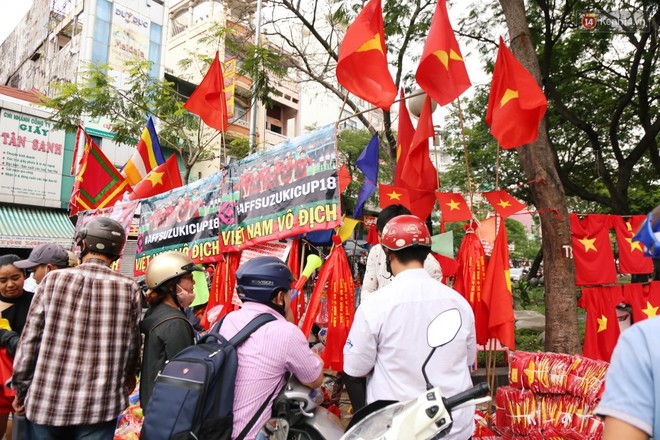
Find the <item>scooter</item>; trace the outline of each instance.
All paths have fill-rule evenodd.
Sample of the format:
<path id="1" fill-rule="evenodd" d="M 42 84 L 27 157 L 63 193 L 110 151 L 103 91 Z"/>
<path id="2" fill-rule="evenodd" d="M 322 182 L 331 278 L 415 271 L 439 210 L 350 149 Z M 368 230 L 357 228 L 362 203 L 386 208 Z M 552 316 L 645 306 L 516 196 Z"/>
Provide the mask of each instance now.
<path id="1" fill-rule="evenodd" d="M 373 439 L 392 440 L 397 439 L 422 440 L 442 438 L 450 432 L 453 423 L 451 415 L 452 410 L 490 401 L 488 384 L 482 383 L 449 398 L 443 397 L 441 390 L 430 383 L 425 369 L 436 349 L 452 341 L 461 329 L 461 317 L 458 309 L 450 309 L 440 314 L 432 321 L 427 330 L 427 341 L 432 350 L 422 366 L 422 373 L 426 381 L 427 391 L 415 399 L 405 402 L 397 402 L 364 416 L 365 413 L 369 413 L 369 405 L 356 414 L 341 440 L 362 440 Z"/>
<path id="2" fill-rule="evenodd" d="M 263 438 L 275 440 L 337 440 L 344 434 L 344 426 L 339 417 L 320 405 L 323 401 L 323 393 L 318 389 L 311 389 L 301 384 L 295 377 L 291 376 L 281 393 L 275 400 L 273 407 L 273 417 L 262 428 Z"/>

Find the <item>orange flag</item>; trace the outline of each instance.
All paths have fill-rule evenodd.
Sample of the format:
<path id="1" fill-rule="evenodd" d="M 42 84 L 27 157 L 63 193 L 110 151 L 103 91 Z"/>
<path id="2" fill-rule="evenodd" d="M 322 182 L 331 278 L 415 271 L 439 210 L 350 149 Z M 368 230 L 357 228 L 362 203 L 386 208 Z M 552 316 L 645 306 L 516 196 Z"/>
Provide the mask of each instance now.
<path id="1" fill-rule="evenodd" d="M 142 180 L 133 188 L 133 192 L 129 196 L 129 200 L 143 199 L 163 193 L 182 186 L 182 182 L 176 155 L 172 155 L 165 162 L 154 169 Z"/>
<path id="2" fill-rule="evenodd" d="M 509 263 L 508 242 L 504 219 L 500 223 L 492 254 L 487 264 L 482 295 L 482 299 L 488 310 L 488 329 L 490 338 L 497 338 L 501 344 L 515 351 L 515 333 L 512 290 L 509 269 Z"/>
<path id="3" fill-rule="evenodd" d="M 440 206 L 443 222 L 452 222 L 470 220 L 472 219 L 472 214 L 466 202 L 461 194 L 455 193 L 436 192 L 435 194 Z"/>
<path id="4" fill-rule="evenodd" d="M 353 94 L 385 110 L 389 110 L 396 96 L 397 89 L 388 68 L 381 4 L 381 0 L 370 0 L 357 17 L 354 23 L 349 27 L 339 50 L 339 57 L 336 69 L 336 75 L 340 84 Z"/>
<path id="5" fill-rule="evenodd" d="M 499 49 L 493 75 L 486 117 L 486 122 L 491 128 L 491 132 L 503 148 L 510 149 L 533 142 L 537 139 L 539 124 L 547 109 L 547 101 L 543 92 L 534 78 L 519 62 L 500 38 Z"/>
<path id="6" fill-rule="evenodd" d="M 199 115 L 204 122 L 209 126 L 222 132 L 226 132 L 228 123 L 226 100 L 222 68 L 219 59 L 218 51 L 215 57 L 211 64 L 209 70 L 202 81 L 184 105 L 184 107 L 192 113 Z"/>
<path id="7" fill-rule="evenodd" d="M 449 19 L 445 0 L 439 0 L 433 17 L 421 59 L 416 74 L 416 79 L 421 88 L 434 100 L 443 106 L 451 102 L 471 86 L 462 55 Z"/>
<path id="8" fill-rule="evenodd" d="M 430 98 L 427 96 L 419 118 L 419 122 L 411 143 L 410 149 L 401 174 L 401 179 L 405 186 L 420 190 L 433 191 L 438 187 L 437 172 L 430 158 L 429 147 L 429 139 L 435 135 L 432 118 L 432 108 Z"/>
<path id="9" fill-rule="evenodd" d="M 404 98 L 403 89 L 400 95 L 401 99 L 399 102 L 399 115 L 397 141 L 396 163 L 394 181 L 394 186 L 404 186 L 401 176 L 407 159 L 415 131 Z"/>
<path id="10" fill-rule="evenodd" d="M 390 205 L 396 204 L 400 204 L 410 209 L 411 209 L 409 194 L 408 190 L 404 188 L 389 185 L 379 184 L 379 191 L 380 207 L 384 208 Z"/>
<path id="11" fill-rule="evenodd" d="M 338 178 L 339 182 L 340 194 L 342 194 L 347 187 L 348 187 L 352 180 L 352 178 L 345 162 L 340 168 L 338 172 Z"/>
<path id="12" fill-rule="evenodd" d="M 504 190 L 500 190 L 496 191 L 486 192 L 483 195 L 493 207 L 498 214 L 505 218 L 507 218 L 516 213 L 527 208 L 526 205 L 514 198 Z"/>

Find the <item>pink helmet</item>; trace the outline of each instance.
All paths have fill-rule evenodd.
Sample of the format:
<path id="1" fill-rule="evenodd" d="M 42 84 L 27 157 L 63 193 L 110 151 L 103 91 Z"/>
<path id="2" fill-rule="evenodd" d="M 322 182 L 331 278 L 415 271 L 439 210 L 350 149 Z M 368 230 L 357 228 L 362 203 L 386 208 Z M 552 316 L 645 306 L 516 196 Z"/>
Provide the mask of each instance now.
<path id="1" fill-rule="evenodd" d="M 382 233 L 381 245 L 387 249 L 395 251 L 416 245 L 428 247 L 431 247 L 431 237 L 428 229 L 424 222 L 416 216 L 412 215 L 400 215 L 389 221 L 385 226 Z"/>

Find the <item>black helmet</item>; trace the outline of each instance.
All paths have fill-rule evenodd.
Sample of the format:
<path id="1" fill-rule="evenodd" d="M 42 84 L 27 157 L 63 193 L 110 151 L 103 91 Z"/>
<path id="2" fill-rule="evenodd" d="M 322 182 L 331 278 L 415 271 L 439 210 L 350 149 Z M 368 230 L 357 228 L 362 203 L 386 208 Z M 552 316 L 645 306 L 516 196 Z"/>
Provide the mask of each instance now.
<path id="1" fill-rule="evenodd" d="M 88 223 L 84 225 L 76 235 L 75 240 L 77 244 L 81 247 L 83 254 L 89 251 L 106 255 L 110 257 L 115 258 L 120 256 L 126 241 L 126 234 L 121 224 L 111 218 L 105 217 L 96 217 Z"/>
<path id="2" fill-rule="evenodd" d="M 244 301 L 254 301 L 264 303 L 270 302 L 273 294 L 281 290 L 290 290 L 291 284 L 295 279 L 287 265 L 278 258 L 271 256 L 263 256 L 254 258 L 241 265 L 236 273 L 237 281 L 237 290 L 239 298 Z"/>

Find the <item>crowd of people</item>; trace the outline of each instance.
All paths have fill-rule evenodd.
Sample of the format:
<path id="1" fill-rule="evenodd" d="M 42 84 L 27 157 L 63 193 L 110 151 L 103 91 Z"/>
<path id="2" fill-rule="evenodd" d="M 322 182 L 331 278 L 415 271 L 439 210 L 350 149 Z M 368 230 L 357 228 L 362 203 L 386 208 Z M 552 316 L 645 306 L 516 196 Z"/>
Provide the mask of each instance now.
<path id="1" fill-rule="evenodd" d="M 4 378 L 0 395 L 0 433 L 6 432 L 8 414 L 25 415 L 25 437 L 33 439 L 113 439 L 118 415 L 128 406 L 128 398 L 140 374 L 140 402 L 146 417 L 159 417 L 150 411 L 149 402 L 158 373 L 169 359 L 196 342 L 197 333 L 185 311 L 194 300 L 194 271 L 202 270 L 185 254 L 167 251 L 152 260 L 146 270 L 146 292 L 132 279 L 113 271 L 110 266 L 120 255 L 127 237 L 121 225 L 110 218 L 98 217 L 86 224 L 74 238 L 81 250 L 79 262 L 58 244 L 37 246 L 24 261 L 14 255 L 0 256 L 0 360 L 13 360 L 13 375 Z M 475 362 L 476 352 L 474 314 L 464 297 L 440 281 L 442 274 L 434 259 L 429 260 L 432 238 L 425 223 L 398 205 L 384 209 L 378 219 L 380 245 L 371 249 L 365 282 L 370 290 L 358 307 L 343 352 L 347 387 L 354 411 L 380 400 L 410 400 L 425 392 L 427 383 L 420 370 L 429 353 L 426 331 L 430 323 L 442 312 L 453 309 L 459 311 L 461 326 L 454 340 L 439 348 L 427 366 L 428 381 L 439 387 L 449 396 L 472 387 L 470 367 Z M 211 329 L 229 340 L 259 314 L 272 314 L 275 320 L 260 327 L 237 350 L 239 362 L 235 384 L 233 438 L 258 439 L 273 400 L 289 372 L 313 389 L 323 382 L 323 363 L 297 325 L 289 321 L 293 277 L 287 265 L 276 257 L 256 257 L 238 267 L 236 290 L 244 305 Z M 638 345 L 652 346 L 653 319 L 624 334 L 613 360 L 614 371 L 599 411 L 610 419 L 609 433 L 626 433 L 627 438 L 647 438 L 659 424 L 654 403 L 659 387 L 652 377 L 659 364 L 653 361 L 652 350 L 638 351 Z M 473 431 L 474 406 L 455 411 L 449 439 L 469 439 Z M 636 384 L 623 380 L 619 371 L 627 360 L 634 360 L 638 369 L 651 373 Z M 33 293 L 24 288 L 28 271 L 38 286 Z M 635 406 L 630 407 L 629 388 L 636 390 Z M 267 409 L 256 417 L 265 399 Z M 143 317 L 143 299 L 149 307 Z"/>

